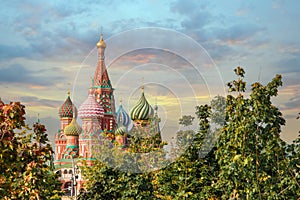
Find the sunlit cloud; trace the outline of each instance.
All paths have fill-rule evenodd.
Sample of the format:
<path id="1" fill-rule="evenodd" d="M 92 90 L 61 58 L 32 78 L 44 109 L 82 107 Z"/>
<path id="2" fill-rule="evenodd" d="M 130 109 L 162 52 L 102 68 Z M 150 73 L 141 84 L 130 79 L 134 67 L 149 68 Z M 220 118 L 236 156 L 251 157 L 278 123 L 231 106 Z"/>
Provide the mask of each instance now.
<path id="1" fill-rule="evenodd" d="M 298 20 L 300 4 L 286 1 L 254 1 L 248 2 L 240 1 L 225 4 L 218 1 L 142 1 L 77 1 L 71 4 L 64 2 L 39 2 L 30 0 L 25 2 L 19 1 L 2 1 L 0 16 L 0 74 L 1 98 L 7 102 L 11 100 L 24 101 L 29 117 L 34 119 L 38 113 L 42 113 L 43 118 L 53 133 L 59 121 L 57 116 L 58 108 L 67 96 L 67 91 L 71 89 L 71 98 L 78 107 L 85 99 L 97 62 L 97 52 L 95 45 L 99 39 L 100 32 L 104 33 L 104 38 L 107 42 L 106 62 L 115 92 L 116 101 L 122 97 L 128 111 L 134 100 L 139 98 L 140 88 L 143 83 L 146 87 L 145 91 L 152 106 L 156 101 L 163 117 L 171 120 L 166 124 L 175 132 L 181 112 L 179 108 L 183 108 L 185 113 L 194 114 L 194 105 L 208 103 L 215 94 L 224 95 L 225 83 L 236 78 L 232 70 L 238 64 L 246 68 L 246 81 L 253 82 L 258 80 L 265 84 L 278 73 L 282 74 L 284 83 L 274 101 L 290 121 L 300 109 L 299 100 L 300 47 Z M 150 32 L 143 36 L 123 34 L 122 40 L 109 40 L 128 30 L 149 27 L 168 28 L 182 34 L 183 41 L 179 42 L 176 37 L 164 37 L 154 32 Z M 296 127 L 288 121 L 284 132 L 291 134 Z M 139 38 L 151 38 L 153 42 L 144 46 L 145 42 Z M 137 47 L 128 52 L 128 44 Z M 203 51 L 193 51 L 197 47 Z M 112 10 L 118 15 L 111 15 Z M 155 50 L 153 46 L 161 47 Z M 193 40 L 193 44 L 186 42 Z"/>

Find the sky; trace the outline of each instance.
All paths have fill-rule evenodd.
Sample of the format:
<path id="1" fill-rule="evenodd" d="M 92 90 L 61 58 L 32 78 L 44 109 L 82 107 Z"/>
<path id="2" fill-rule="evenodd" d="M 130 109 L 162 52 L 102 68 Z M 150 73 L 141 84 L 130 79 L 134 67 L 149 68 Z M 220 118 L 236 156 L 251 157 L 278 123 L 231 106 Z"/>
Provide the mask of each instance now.
<path id="1" fill-rule="evenodd" d="M 87 97 L 87 91 L 97 63 L 97 52 L 95 45 L 99 40 L 99 34 L 102 33 L 107 44 L 106 53 L 106 64 L 115 91 L 116 107 L 123 99 L 123 106 L 128 112 L 139 98 L 141 85 L 145 85 L 145 95 L 151 105 L 157 104 L 166 138 L 171 137 L 171 132 L 176 132 L 178 119 L 181 115 L 189 114 L 194 115 L 196 105 L 209 103 L 215 95 L 227 95 L 226 83 L 236 78 L 232 70 L 239 65 L 246 70 L 247 92 L 249 93 L 251 84 L 258 81 L 266 85 L 277 73 L 283 76 L 283 85 L 279 90 L 279 95 L 272 99 L 274 104 L 279 107 L 286 121 L 286 126 L 282 128 L 281 138 L 289 142 L 297 137 L 300 125 L 296 118 L 300 110 L 300 27 L 298 22 L 300 5 L 299 0 L 269 0 L 259 1 L 227 0 L 223 1 L 211 0 L 172 0 L 168 1 L 148 0 L 141 1 L 131 0 L 118 1 L 114 0 L 90 1 L 12 1 L 1 1 L 0 15 L 0 96 L 4 102 L 21 101 L 26 107 L 26 121 L 30 124 L 36 121 L 39 112 L 41 122 L 45 124 L 51 140 L 59 127 L 58 109 L 67 97 L 67 91 L 71 89 L 71 97 L 77 108 Z"/>

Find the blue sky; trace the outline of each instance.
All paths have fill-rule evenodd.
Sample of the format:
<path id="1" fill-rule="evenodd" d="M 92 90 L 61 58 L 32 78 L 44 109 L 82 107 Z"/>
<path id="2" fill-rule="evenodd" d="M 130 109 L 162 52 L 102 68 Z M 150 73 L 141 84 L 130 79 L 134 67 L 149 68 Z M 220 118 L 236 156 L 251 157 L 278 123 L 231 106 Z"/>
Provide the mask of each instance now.
<path id="1" fill-rule="evenodd" d="M 284 85 L 280 88 L 279 96 L 273 99 L 274 103 L 280 108 L 287 121 L 287 125 L 283 129 L 282 137 L 289 141 L 295 138 L 300 128 L 299 122 L 295 120 L 297 114 L 300 110 L 300 28 L 298 20 L 300 16 L 300 2 L 296 0 L 284 1 L 285 0 L 245 1 L 240 0 L 214 1 L 191 0 L 185 1 L 133 0 L 116 1 L 112 0 L 94 1 L 30 1 L 7 1 L 1 2 L 0 23 L 0 97 L 6 102 L 11 100 L 23 102 L 26 106 L 27 112 L 27 118 L 30 123 L 36 119 L 37 114 L 41 113 L 41 119 L 47 126 L 50 136 L 56 131 L 59 123 L 57 113 L 59 107 L 65 100 L 69 82 L 80 88 L 74 101 L 78 107 L 86 97 L 86 88 L 94 69 L 96 60 L 95 45 L 98 40 L 101 29 L 108 44 L 107 51 L 108 57 L 118 50 L 118 44 L 111 39 L 121 39 L 125 32 L 150 27 L 165 29 L 185 35 L 191 41 L 198 43 L 209 55 L 225 83 L 234 79 L 233 69 L 240 64 L 246 71 L 246 81 L 250 84 L 258 80 L 265 84 L 271 80 L 277 74 L 282 74 Z M 172 118 L 175 122 L 180 115 L 184 104 L 189 104 L 189 97 L 195 95 L 186 91 L 184 87 L 192 85 L 192 89 L 202 91 L 201 95 L 196 93 L 198 103 L 208 103 L 210 99 L 204 85 L 204 81 L 201 77 L 197 81 L 184 58 L 166 51 L 142 49 L 144 50 L 130 52 L 111 62 L 107 62 L 113 86 L 116 87 L 116 98 L 117 102 L 122 98 L 139 95 L 137 89 L 141 84 L 143 76 L 148 86 L 149 94 L 155 90 L 154 94 L 149 96 L 150 101 L 160 104 L 161 115 L 165 118 Z M 182 54 L 193 55 L 194 51 L 188 44 L 182 40 L 175 41 L 157 38 L 163 47 L 172 43 L 174 48 L 178 46 L 182 47 Z M 181 106 L 175 114 L 168 111 L 171 105 L 176 107 Z M 130 37 L 123 45 L 132 45 L 137 41 Z M 129 99 L 124 107 L 128 110 L 132 104 Z M 194 114 L 193 110 L 186 109 L 184 114 Z M 159 63 L 148 68 L 145 63 Z M 215 91 L 216 87 L 205 85 Z M 161 87 L 154 87 L 158 81 Z M 130 88 L 135 87 L 134 91 L 128 89 L 130 83 Z M 178 77 L 184 77 L 181 82 Z M 186 98 L 186 102 L 180 101 Z M 194 102 L 190 104 L 194 107 Z"/>

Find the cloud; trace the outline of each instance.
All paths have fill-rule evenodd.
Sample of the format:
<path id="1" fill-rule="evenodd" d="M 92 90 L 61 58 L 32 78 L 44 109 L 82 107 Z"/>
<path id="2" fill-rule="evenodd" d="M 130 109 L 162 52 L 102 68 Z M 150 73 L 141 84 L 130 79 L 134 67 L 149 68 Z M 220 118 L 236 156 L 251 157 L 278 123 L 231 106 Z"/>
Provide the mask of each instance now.
<path id="1" fill-rule="evenodd" d="M 62 105 L 64 103 L 61 101 L 49 99 L 41 99 L 35 96 L 22 96 L 21 98 L 20 96 L 20 101 L 26 105 L 27 104 L 31 106 L 40 106 L 52 108 L 56 108 Z"/>
<path id="2" fill-rule="evenodd" d="M 113 62 L 110 64 L 113 66 L 118 66 L 118 69 L 121 69 L 125 67 L 125 69 L 133 68 L 133 67 L 141 65 L 150 64 L 154 64 L 165 65 L 172 68 L 177 69 L 186 68 L 187 65 L 191 65 L 184 58 L 167 50 L 150 48 L 142 48 L 144 49 L 139 49 L 125 54 L 121 56 Z M 151 71 L 155 70 L 159 70 L 160 66 L 156 66 L 158 69 L 155 68 L 150 68 Z M 151 66 L 156 67 L 154 65 Z"/>
<path id="3" fill-rule="evenodd" d="M 274 62 L 274 67 L 277 68 L 277 72 L 280 73 L 284 73 L 282 74 L 289 73 L 294 73 L 296 76 L 296 73 L 300 73 L 300 52 L 298 56 L 299 57 L 287 58 L 283 58 L 275 63 Z"/>
<path id="4" fill-rule="evenodd" d="M 181 26 L 186 30 L 198 30 L 203 28 L 211 22 L 213 21 L 213 17 L 208 12 L 204 11 L 196 13 L 188 18 L 188 19 L 182 21 Z"/>
<path id="5" fill-rule="evenodd" d="M 299 47 L 293 44 L 291 45 L 283 45 L 279 47 L 278 51 L 283 54 L 292 55 L 293 55 L 297 57 L 299 57 L 300 51 Z"/>
<path id="6" fill-rule="evenodd" d="M 242 43 L 245 43 L 249 41 L 249 39 L 256 37 L 261 32 L 265 31 L 265 29 L 264 28 L 259 26 L 259 25 L 248 23 L 238 23 L 240 24 L 236 24 L 229 27 L 224 28 L 217 30 L 213 31 L 215 32 L 215 37 L 221 40 L 226 42 L 231 45 Z"/>
<path id="7" fill-rule="evenodd" d="M 11 59 L 11 58 L 22 57 L 26 57 L 30 55 L 31 54 L 31 50 L 23 46 L 17 45 L 6 45 L 0 44 L 0 60 Z"/>
<path id="8" fill-rule="evenodd" d="M 27 69 L 29 68 L 19 64 L 13 64 L 6 67 L 4 67 L 0 68 L 0 82 L 4 83 L 15 84 L 19 84 L 24 85 L 24 84 L 32 86 L 48 86 L 52 85 L 55 81 L 60 80 L 61 80 L 62 76 L 61 74 L 57 74 L 53 77 L 54 76 L 49 73 L 44 73 L 47 72 L 47 69 L 43 69 L 38 71 L 32 71 Z"/>
<path id="9" fill-rule="evenodd" d="M 28 83 L 30 80 L 31 84 L 33 80 L 32 74 L 32 71 L 30 71 L 23 66 L 18 64 L 14 64 L 5 68 L 0 68 L 0 78 L 1 82 L 13 82 L 24 83 Z M 33 82 L 38 82 L 42 80 L 39 79 Z"/>
<path id="10" fill-rule="evenodd" d="M 45 127 L 47 130 L 48 138 L 53 145 L 54 143 L 54 141 L 55 135 L 60 127 L 59 118 L 49 117 L 50 116 L 46 117 L 40 116 L 40 123 L 45 125 Z M 28 127 L 33 127 L 31 126 L 38 121 L 37 116 L 30 116 L 26 115 L 26 123 L 30 126 Z"/>
<path id="11" fill-rule="evenodd" d="M 296 100 L 292 100 L 288 102 L 284 103 L 285 107 L 285 108 L 290 109 L 296 108 L 300 108 L 300 97 L 298 96 L 298 97 Z"/>
<path id="12" fill-rule="evenodd" d="M 170 9 L 173 12 L 178 13 L 182 15 L 193 15 L 194 13 L 204 9 L 207 7 L 208 2 L 204 2 L 200 3 L 200 1 L 188 0 L 184 1 L 178 0 L 171 4 Z"/>

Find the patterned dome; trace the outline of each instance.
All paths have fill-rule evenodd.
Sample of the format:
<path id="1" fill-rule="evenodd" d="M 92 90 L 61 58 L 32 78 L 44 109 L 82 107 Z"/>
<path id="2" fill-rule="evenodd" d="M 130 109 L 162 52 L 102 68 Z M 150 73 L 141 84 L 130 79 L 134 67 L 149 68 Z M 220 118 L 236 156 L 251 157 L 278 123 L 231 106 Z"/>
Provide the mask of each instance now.
<path id="1" fill-rule="evenodd" d="M 153 113 L 153 109 L 147 101 L 145 97 L 144 92 L 142 92 L 142 94 L 137 104 L 132 108 L 130 112 L 130 116 L 132 120 L 148 120 L 151 116 L 152 118 Z"/>
<path id="2" fill-rule="evenodd" d="M 116 113 L 117 115 L 117 124 L 127 127 L 130 123 L 130 118 L 126 111 L 124 109 L 121 103 L 118 108 Z"/>
<path id="3" fill-rule="evenodd" d="M 103 108 L 100 104 L 96 102 L 92 89 L 90 89 L 89 92 L 88 98 L 83 102 L 79 108 L 78 114 L 80 118 L 84 118 L 97 117 L 103 117 L 104 113 L 104 109 Z"/>
<path id="4" fill-rule="evenodd" d="M 73 112 L 75 109 L 75 118 L 77 114 L 77 110 L 76 108 L 73 104 L 70 98 L 70 95 L 68 95 L 67 99 L 65 101 L 61 107 L 60 106 L 59 113 L 59 117 L 67 117 L 72 118 L 73 116 Z"/>
<path id="5" fill-rule="evenodd" d="M 64 130 L 64 134 L 67 136 L 78 136 L 81 132 L 81 128 L 76 121 L 76 120 L 77 119 L 73 118 L 70 124 L 66 126 Z"/>
<path id="6" fill-rule="evenodd" d="M 123 135 L 127 132 L 127 128 L 124 126 L 120 126 L 122 127 L 118 127 L 115 132 L 116 135 Z"/>

